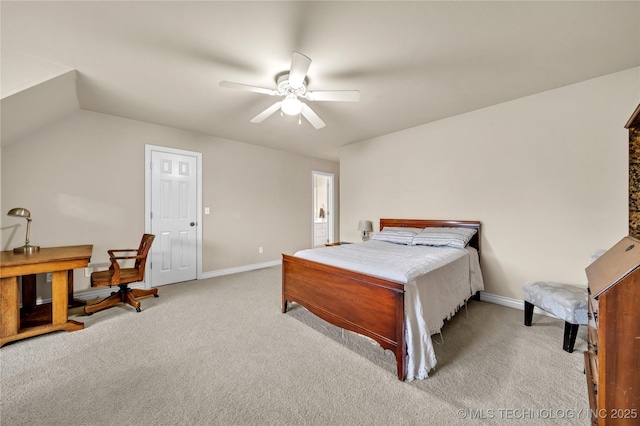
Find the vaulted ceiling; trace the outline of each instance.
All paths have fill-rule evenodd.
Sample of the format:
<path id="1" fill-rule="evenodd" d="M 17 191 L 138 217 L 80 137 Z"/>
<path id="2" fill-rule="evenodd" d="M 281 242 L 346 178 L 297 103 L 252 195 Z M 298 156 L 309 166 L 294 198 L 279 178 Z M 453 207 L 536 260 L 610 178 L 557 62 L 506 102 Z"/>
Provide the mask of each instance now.
<path id="1" fill-rule="evenodd" d="M 474 1 L 429 2 L 413 1 L 299 2 L 137 1 L 119 2 L 75 1 L 1 1 L 1 45 L 4 50 L 76 70 L 76 88 L 80 108 L 323 158 L 337 159 L 340 146 L 460 114 L 630 68 L 640 66 L 640 2 L 586 1 L 494 2 Z M 313 59 L 308 74 L 308 90 L 360 90 L 360 102 L 308 102 L 327 125 L 317 131 L 305 119 L 274 114 L 258 125 L 249 120 L 278 100 L 267 95 L 219 87 L 222 80 L 275 89 L 275 76 L 289 69 L 292 51 L 298 51 Z M 16 64 L 2 62 L 3 96 L 10 76 L 29 76 L 27 69 L 9 69 Z"/>

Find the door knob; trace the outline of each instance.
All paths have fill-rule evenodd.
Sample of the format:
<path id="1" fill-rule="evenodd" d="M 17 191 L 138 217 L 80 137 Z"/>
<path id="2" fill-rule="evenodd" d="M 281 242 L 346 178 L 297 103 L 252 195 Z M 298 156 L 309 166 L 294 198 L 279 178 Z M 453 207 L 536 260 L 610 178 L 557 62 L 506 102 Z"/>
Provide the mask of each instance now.
<path id="1" fill-rule="evenodd" d="M 195 222 L 191 222 L 190 225 L 191 226 L 193 226 L 191 227 L 195 226 Z"/>

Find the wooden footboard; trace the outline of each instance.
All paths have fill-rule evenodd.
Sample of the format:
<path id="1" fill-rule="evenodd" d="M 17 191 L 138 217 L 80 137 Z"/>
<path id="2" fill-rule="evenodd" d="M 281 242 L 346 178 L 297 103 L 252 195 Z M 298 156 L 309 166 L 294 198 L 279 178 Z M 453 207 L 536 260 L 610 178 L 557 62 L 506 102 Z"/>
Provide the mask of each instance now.
<path id="1" fill-rule="evenodd" d="M 350 330 L 371 338 L 378 342 L 383 348 L 391 350 L 396 356 L 398 378 L 404 381 L 406 377 L 406 350 L 404 326 L 404 285 L 367 275 L 283 254 L 282 293 L 282 312 L 286 313 L 289 302 L 296 302 L 324 320 L 339 327 Z"/>

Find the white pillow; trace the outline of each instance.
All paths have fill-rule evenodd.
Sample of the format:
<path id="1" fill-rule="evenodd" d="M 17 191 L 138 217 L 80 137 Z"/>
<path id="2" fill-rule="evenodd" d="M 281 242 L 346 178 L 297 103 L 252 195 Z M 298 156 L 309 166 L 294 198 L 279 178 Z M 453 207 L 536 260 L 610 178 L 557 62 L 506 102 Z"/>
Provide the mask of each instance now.
<path id="1" fill-rule="evenodd" d="M 411 245 L 414 237 L 423 229 L 419 228 L 399 227 L 385 227 L 377 234 L 373 235 L 372 240 L 375 240 L 389 242 L 397 244 Z"/>
<path id="2" fill-rule="evenodd" d="M 472 237 L 476 234 L 477 230 L 469 228 L 436 227 L 435 227 L 428 227 L 423 229 L 420 233 L 413 238 L 412 245 L 445 246 L 460 248 L 465 248 Z"/>

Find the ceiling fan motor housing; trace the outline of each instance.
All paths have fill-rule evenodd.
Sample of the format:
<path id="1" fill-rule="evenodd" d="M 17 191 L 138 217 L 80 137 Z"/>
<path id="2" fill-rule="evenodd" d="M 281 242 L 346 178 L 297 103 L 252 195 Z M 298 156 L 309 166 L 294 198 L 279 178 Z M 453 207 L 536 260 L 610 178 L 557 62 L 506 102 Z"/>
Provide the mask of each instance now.
<path id="1" fill-rule="evenodd" d="M 277 89 L 280 95 L 285 96 L 290 95 L 303 96 L 306 92 L 306 87 L 307 79 L 305 78 L 300 87 L 295 88 L 290 85 L 288 72 L 278 76 L 276 80 L 277 84 Z"/>

